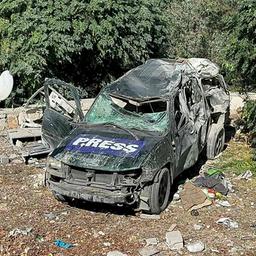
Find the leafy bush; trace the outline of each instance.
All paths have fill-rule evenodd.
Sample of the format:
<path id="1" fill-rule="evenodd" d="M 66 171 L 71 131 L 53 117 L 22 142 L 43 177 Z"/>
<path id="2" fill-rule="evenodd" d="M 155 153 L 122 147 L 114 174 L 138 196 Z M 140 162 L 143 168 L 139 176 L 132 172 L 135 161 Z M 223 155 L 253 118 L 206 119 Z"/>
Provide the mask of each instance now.
<path id="1" fill-rule="evenodd" d="M 227 27 L 228 35 L 225 47 L 225 51 L 226 59 L 224 64 L 231 75 L 233 80 L 239 81 L 243 86 L 249 88 L 249 89 L 256 88 L 256 24 L 256 0 L 239 0 L 239 6 L 238 11 L 227 19 Z"/>
<path id="2" fill-rule="evenodd" d="M 160 56 L 167 46 L 167 19 L 164 13 L 166 9 L 165 1 L 159 0 L 140 0 L 134 1 L 126 0 L 93 0 L 89 1 L 69 0 L 2 0 L 0 7 L 0 70 L 10 68 L 15 77 L 16 83 L 22 90 L 23 95 L 28 95 L 37 88 L 45 77 L 57 77 L 68 82 L 72 82 L 86 88 L 91 96 L 102 84 L 119 75 L 131 67 L 140 63 L 150 57 Z"/>

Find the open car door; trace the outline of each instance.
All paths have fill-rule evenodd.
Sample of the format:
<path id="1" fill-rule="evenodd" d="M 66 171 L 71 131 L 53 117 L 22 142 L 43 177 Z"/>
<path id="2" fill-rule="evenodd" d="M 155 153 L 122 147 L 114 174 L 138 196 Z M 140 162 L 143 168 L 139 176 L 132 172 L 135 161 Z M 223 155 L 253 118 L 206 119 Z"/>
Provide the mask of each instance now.
<path id="1" fill-rule="evenodd" d="M 44 84 L 44 89 L 46 104 L 46 108 L 44 112 L 42 124 L 42 129 L 43 139 L 49 144 L 52 149 L 56 148 L 63 138 L 68 135 L 73 128 L 73 124 L 82 120 L 83 118 L 83 114 L 80 101 L 78 92 L 76 88 L 70 84 L 64 82 L 60 80 L 54 79 L 47 79 Z M 71 101 L 66 100 L 69 98 Z"/>

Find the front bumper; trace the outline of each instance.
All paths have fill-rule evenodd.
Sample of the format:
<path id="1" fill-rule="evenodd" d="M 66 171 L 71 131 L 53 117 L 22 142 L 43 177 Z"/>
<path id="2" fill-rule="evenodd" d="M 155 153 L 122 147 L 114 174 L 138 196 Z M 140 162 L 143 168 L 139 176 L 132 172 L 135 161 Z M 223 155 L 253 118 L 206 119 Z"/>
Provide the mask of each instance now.
<path id="1" fill-rule="evenodd" d="M 51 190 L 62 195 L 67 196 L 72 198 L 81 199 L 86 201 L 103 203 L 112 204 L 126 204 L 130 202 L 131 196 L 130 194 L 123 193 L 120 191 L 113 191 L 105 190 L 101 188 L 94 188 L 89 186 L 85 186 L 68 183 L 64 181 L 60 182 L 49 181 L 48 179 L 47 184 L 50 190 Z"/>
<path id="2" fill-rule="evenodd" d="M 134 174 L 122 174 L 90 170 L 66 166 L 63 165 L 61 169 L 47 168 L 46 175 L 46 185 L 51 191 L 72 198 L 81 199 L 86 201 L 113 204 L 123 204 L 134 205 L 138 200 L 138 184 L 141 173 L 138 172 Z"/>

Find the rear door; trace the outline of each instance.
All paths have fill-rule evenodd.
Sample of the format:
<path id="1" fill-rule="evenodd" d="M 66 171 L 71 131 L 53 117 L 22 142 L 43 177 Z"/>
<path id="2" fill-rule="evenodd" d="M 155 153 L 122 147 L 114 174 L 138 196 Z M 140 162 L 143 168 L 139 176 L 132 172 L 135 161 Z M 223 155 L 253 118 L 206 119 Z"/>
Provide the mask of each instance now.
<path id="1" fill-rule="evenodd" d="M 44 84 L 44 89 L 46 104 L 46 108 L 44 112 L 42 124 L 42 132 L 44 140 L 50 145 L 52 149 L 56 148 L 63 138 L 69 134 L 73 128 L 74 123 L 83 120 L 83 115 L 81 105 L 78 92 L 75 87 L 60 80 L 54 79 L 47 79 Z"/>

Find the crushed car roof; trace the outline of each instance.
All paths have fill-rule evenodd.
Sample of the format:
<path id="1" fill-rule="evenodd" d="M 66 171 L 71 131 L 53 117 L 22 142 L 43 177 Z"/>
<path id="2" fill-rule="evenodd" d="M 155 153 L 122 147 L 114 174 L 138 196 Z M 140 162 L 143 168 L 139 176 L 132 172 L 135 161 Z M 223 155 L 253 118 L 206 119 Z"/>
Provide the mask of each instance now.
<path id="1" fill-rule="evenodd" d="M 155 99 L 161 99 L 167 97 L 170 91 L 179 85 L 182 78 L 182 74 L 196 73 L 199 76 L 210 77 L 215 76 L 219 73 L 219 69 L 217 65 L 206 59 L 196 58 L 192 58 L 190 59 L 180 59 L 176 60 L 160 59 L 151 59 L 139 66 L 129 71 L 123 76 L 108 86 L 106 90 L 111 94 L 118 97 L 132 99 L 139 101 L 143 101 Z"/>

